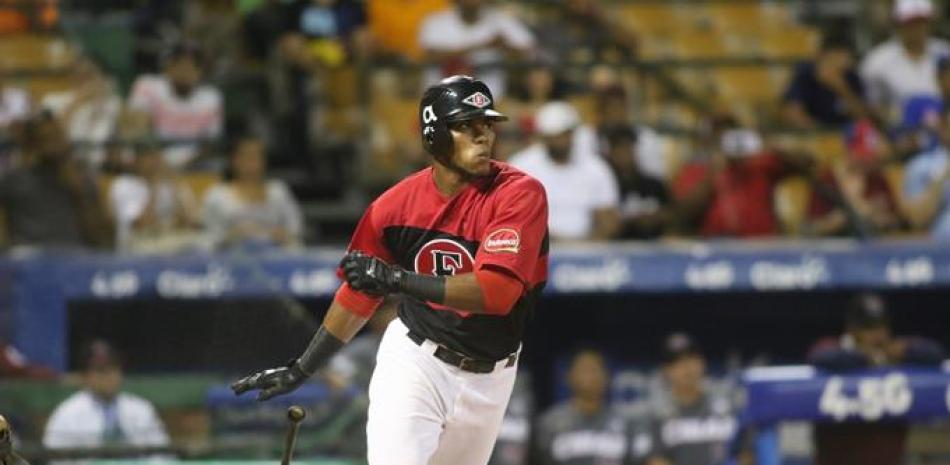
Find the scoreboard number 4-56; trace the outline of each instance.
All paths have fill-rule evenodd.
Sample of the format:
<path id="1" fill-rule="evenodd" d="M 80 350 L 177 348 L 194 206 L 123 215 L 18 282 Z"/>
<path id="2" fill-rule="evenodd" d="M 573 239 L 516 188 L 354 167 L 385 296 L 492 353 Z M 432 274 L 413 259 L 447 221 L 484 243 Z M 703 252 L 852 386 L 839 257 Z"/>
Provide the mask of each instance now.
<path id="1" fill-rule="evenodd" d="M 829 378 L 823 390 L 819 403 L 819 409 L 821 413 L 830 416 L 839 422 L 851 416 L 857 416 L 866 421 L 876 421 L 885 415 L 898 416 L 908 413 L 913 401 L 913 394 L 906 375 L 898 373 L 893 373 L 882 377 L 866 378 L 858 380 L 856 393 L 851 395 L 845 391 L 845 379 L 837 376 Z"/>

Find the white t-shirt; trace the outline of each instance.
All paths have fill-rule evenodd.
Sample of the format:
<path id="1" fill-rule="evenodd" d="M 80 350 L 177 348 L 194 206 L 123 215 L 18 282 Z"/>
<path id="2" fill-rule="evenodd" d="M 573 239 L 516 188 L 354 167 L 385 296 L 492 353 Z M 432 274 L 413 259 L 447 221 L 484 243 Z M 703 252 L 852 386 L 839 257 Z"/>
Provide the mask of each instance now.
<path id="1" fill-rule="evenodd" d="M 585 239 L 592 233 L 594 211 L 606 208 L 619 207 L 619 190 L 614 177 L 605 161 L 595 154 L 583 154 L 573 149 L 568 164 L 558 164 L 552 161 L 545 146 L 540 143 L 536 143 L 512 156 L 510 163 L 539 180 L 546 189 L 549 207 L 549 231 L 553 237 L 564 239 Z"/>
<path id="2" fill-rule="evenodd" d="M 109 191 L 109 204 L 116 221 L 118 250 L 128 250 L 133 234 L 133 224 L 143 213 L 152 195 L 155 195 L 154 204 L 155 213 L 160 230 L 168 231 L 172 228 L 179 213 L 179 209 L 183 202 L 190 203 L 194 202 L 191 192 L 180 187 L 171 182 L 165 182 L 158 184 L 154 191 L 144 179 L 137 176 L 124 175 L 118 177 L 111 183 Z"/>
<path id="3" fill-rule="evenodd" d="M 248 204 L 238 197 L 231 186 L 227 184 L 220 184 L 213 187 L 206 193 L 203 203 L 203 221 L 210 245 L 217 247 L 223 245 L 228 233 L 235 227 L 250 227 L 257 231 L 259 237 L 249 238 L 269 243 L 271 233 L 278 228 L 283 228 L 296 242 L 300 241 L 303 230 L 303 221 L 299 205 L 287 185 L 280 181 L 272 180 L 267 183 L 265 201 L 255 204 Z"/>
<path id="4" fill-rule="evenodd" d="M 886 106 L 894 117 L 898 116 L 903 104 L 912 96 L 941 96 L 937 80 L 937 60 L 943 56 L 950 56 L 950 43 L 940 39 L 929 39 L 925 53 L 921 58 L 916 60 L 910 57 L 899 40 L 893 38 L 871 49 L 861 64 L 860 73 L 865 84 L 868 100 L 874 104 Z"/>
<path id="5" fill-rule="evenodd" d="M 103 446 L 103 436 L 107 423 L 107 413 L 111 408 L 126 445 L 133 446 L 165 446 L 170 443 L 162 422 L 149 402 L 132 394 L 120 393 L 112 405 L 106 405 L 99 401 L 88 391 L 80 391 L 63 401 L 54 411 L 50 417 L 43 436 L 43 445 L 48 448 L 93 448 Z M 55 462 L 60 465 L 67 462 Z"/>
<path id="6" fill-rule="evenodd" d="M 30 98 L 28 93 L 23 89 L 11 87 L 0 87 L 0 129 L 5 128 L 14 122 L 25 118 L 29 116 L 30 108 Z"/>
<path id="7" fill-rule="evenodd" d="M 193 159 L 197 154 L 198 145 L 195 140 L 212 139 L 221 135 L 223 124 L 223 111 L 222 96 L 219 90 L 209 85 L 199 85 L 184 99 L 176 95 L 168 79 L 160 75 L 146 75 L 138 78 L 134 84 L 130 97 L 129 106 L 134 110 L 145 112 L 150 115 L 152 128 L 156 136 L 164 140 L 182 140 L 187 142 L 167 148 L 165 152 L 166 161 L 173 167 L 182 167 Z"/>
<path id="8" fill-rule="evenodd" d="M 451 8 L 432 14 L 424 19 L 420 28 L 419 43 L 422 49 L 440 51 L 452 51 L 486 43 L 499 36 L 503 37 L 509 46 L 522 50 L 528 50 L 534 46 L 535 39 L 530 30 L 515 17 L 495 8 L 485 7 L 481 10 L 478 20 L 472 24 L 465 23 L 456 8 Z M 496 98 L 505 94 L 505 78 L 502 70 L 496 68 L 491 70 L 477 71 L 477 77 L 487 84 Z M 476 66 L 499 63 L 504 58 L 499 51 L 491 49 L 483 49 L 471 53 L 468 57 L 470 64 Z M 426 75 L 426 86 L 436 83 L 443 77 L 439 68 L 430 68 Z"/>
<path id="9" fill-rule="evenodd" d="M 104 158 L 105 152 L 103 145 L 112 138 L 121 111 L 122 101 L 118 94 L 110 93 L 98 99 L 85 102 L 74 111 L 70 120 L 65 122 L 69 138 L 73 141 L 93 144 L 85 147 L 82 152 L 93 166 L 100 166 Z M 65 111 L 76 98 L 76 91 L 65 91 L 46 94 L 41 101 L 41 107 L 49 110 L 59 117 L 63 117 Z"/>

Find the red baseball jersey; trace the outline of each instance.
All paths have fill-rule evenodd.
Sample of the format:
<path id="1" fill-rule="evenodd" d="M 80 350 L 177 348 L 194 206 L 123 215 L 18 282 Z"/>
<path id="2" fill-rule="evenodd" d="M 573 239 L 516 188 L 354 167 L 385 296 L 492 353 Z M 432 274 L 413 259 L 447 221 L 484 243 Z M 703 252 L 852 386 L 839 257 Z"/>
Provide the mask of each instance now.
<path id="1" fill-rule="evenodd" d="M 546 194 L 540 182 L 506 163 L 493 161 L 490 175 L 476 180 L 451 197 L 445 196 L 436 187 L 432 168 L 427 168 L 408 177 L 385 192 L 367 208 L 351 240 L 349 250 L 359 250 L 416 273 L 449 276 L 489 268 L 506 272 L 523 283 L 525 291 L 508 315 L 474 314 L 403 295 L 397 314 L 410 330 L 467 356 L 487 360 L 499 360 L 516 351 L 521 343 L 525 323 L 547 279 L 547 258 L 548 250 Z"/>

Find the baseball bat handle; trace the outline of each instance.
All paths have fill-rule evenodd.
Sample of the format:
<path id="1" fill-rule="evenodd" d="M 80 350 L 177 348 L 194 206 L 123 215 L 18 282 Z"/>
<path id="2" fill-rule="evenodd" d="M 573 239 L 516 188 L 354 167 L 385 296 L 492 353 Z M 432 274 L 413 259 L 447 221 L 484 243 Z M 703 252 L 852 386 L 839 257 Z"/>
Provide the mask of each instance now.
<path id="1" fill-rule="evenodd" d="M 289 427 L 286 435 L 281 465 L 290 465 L 294 450 L 300 424 L 304 417 L 303 410 L 299 407 L 293 406 L 288 413 Z M 299 415 L 295 415 L 294 409 L 299 409 Z"/>

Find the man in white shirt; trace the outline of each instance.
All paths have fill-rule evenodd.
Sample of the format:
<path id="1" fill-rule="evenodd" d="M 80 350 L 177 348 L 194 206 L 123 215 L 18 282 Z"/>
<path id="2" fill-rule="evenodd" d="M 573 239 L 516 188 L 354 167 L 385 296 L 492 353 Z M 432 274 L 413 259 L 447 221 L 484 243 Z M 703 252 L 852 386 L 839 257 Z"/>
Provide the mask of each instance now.
<path id="1" fill-rule="evenodd" d="M 223 110 L 222 95 L 218 89 L 208 84 L 202 84 L 201 52 L 194 44 L 182 43 L 173 47 L 165 59 L 163 75 L 144 75 L 139 77 L 133 85 L 128 105 L 140 126 L 145 125 L 153 135 L 165 142 L 180 141 L 165 149 L 166 163 L 175 168 L 183 168 L 200 155 L 202 143 L 211 142 L 221 135 L 223 126 Z"/>
<path id="2" fill-rule="evenodd" d="M 455 0 L 455 7 L 435 13 L 425 18 L 420 29 L 419 42 L 427 60 L 441 64 L 441 69 L 430 67 L 425 77 L 426 85 L 438 82 L 442 77 L 457 74 L 478 75 L 492 90 L 496 98 L 505 94 L 505 76 L 502 70 L 491 65 L 501 65 L 506 53 L 526 54 L 535 46 L 535 39 L 531 32 L 521 21 L 504 11 L 484 5 L 485 0 Z M 487 66 L 481 71 L 480 66 Z"/>
<path id="3" fill-rule="evenodd" d="M 550 102 L 540 109 L 536 118 L 536 128 L 542 140 L 512 156 L 510 163 L 538 179 L 545 187 L 549 204 L 549 232 L 553 240 L 605 240 L 616 236 L 620 226 L 619 203 L 619 189 L 608 165 L 592 148 L 594 144 L 576 143 L 576 139 L 592 130 L 581 125 L 581 121 L 576 109 L 566 102 Z"/>
<path id="4" fill-rule="evenodd" d="M 950 55 L 950 42 L 931 37 L 932 21 L 935 11 L 931 0 L 896 0 L 893 9 L 893 18 L 896 24 L 896 36 L 872 49 L 861 63 L 860 73 L 865 84 L 869 101 L 888 121 L 898 121 L 904 104 L 911 98 L 926 96 L 939 98 L 940 94 L 937 78 L 937 62 L 943 56 Z"/>
<path id="5" fill-rule="evenodd" d="M 48 421 L 43 438 L 43 445 L 49 449 L 66 448 L 95 448 L 113 446 L 153 447 L 167 446 L 170 442 L 165 429 L 153 406 L 146 400 L 131 394 L 120 392 L 123 375 L 118 355 L 108 343 L 98 340 L 88 345 L 83 352 L 83 389 L 65 400 L 55 409 Z"/>

